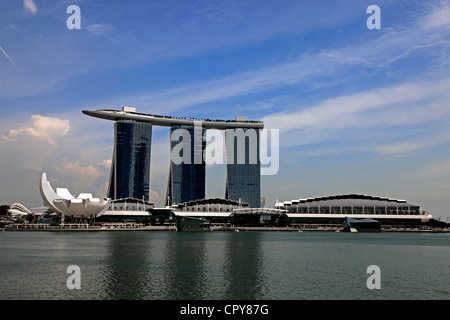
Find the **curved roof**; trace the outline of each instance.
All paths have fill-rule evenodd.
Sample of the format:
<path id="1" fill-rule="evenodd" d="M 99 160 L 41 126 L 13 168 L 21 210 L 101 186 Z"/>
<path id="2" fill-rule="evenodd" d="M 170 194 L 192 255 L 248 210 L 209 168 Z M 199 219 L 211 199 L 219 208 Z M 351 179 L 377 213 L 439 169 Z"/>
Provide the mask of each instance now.
<path id="1" fill-rule="evenodd" d="M 8 210 L 12 216 L 18 215 L 27 215 L 32 213 L 30 210 L 23 205 L 19 203 L 15 203 L 11 205 L 9 210 Z"/>
<path id="2" fill-rule="evenodd" d="M 46 173 L 42 173 L 40 183 L 40 193 L 45 205 L 53 211 L 64 215 L 76 217 L 89 217 L 101 214 L 108 209 L 111 199 L 92 198 L 91 193 L 81 193 L 79 197 L 75 198 L 66 188 L 57 188 L 57 191 L 55 192 L 47 179 Z"/>
<path id="3" fill-rule="evenodd" d="M 344 195 L 336 195 L 312 198 L 302 199 L 280 202 L 275 206 L 279 207 L 297 205 L 301 207 L 304 206 L 372 206 L 413 206 L 405 200 L 395 199 L 385 197 L 371 196 L 356 194 L 346 194 Z"/>

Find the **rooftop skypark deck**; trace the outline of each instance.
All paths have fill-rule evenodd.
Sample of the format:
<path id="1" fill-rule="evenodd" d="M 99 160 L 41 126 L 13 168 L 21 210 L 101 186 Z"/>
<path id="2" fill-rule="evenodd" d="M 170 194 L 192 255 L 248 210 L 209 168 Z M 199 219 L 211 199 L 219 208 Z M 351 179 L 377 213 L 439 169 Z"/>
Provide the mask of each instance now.
<path id="1" fill-rule="evenodd" d="M 131 120 L 145 122 L 149 122 L 153 125 L 162 126 L 169 126 L 178 125 L 193 126 L 200 122 L 202 127 L 208 129 L 217 129 L 222 130 L 227 129 L 244 128 L 263 129 L 264 125 L 263 121 L 256 121 L 246 120 L 245 117 L 236 117 L 235 120 L 189 119 L 181 117 L 176 117 L 139 113 L 135 111 L 135 108 L 125 107 L 121 110 L 109 109 L 87 110 L 83 110 L 82 112 L 87 115 L 98 118 L 116 121 L 119 120 Z"/>

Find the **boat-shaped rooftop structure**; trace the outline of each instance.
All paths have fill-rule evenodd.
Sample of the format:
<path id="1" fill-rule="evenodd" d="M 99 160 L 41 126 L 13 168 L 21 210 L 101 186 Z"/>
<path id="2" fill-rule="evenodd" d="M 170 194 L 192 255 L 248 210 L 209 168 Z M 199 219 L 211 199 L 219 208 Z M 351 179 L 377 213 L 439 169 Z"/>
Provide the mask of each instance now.
<path id="1" fill-rule="evenodd" d="M 90 116 L 103 119 L 115 121 L 120 120 L 131 120 L 143 122 L 148 122 L 153 125 L 162 126 L 168 126 L 170 127 L 175 125 L 186 126 L 193 126 L 197 125 L 201 122 L 201 127 L 208 129 L 217 129 L 221 130 L 241 128 L 263 129 L 264 123 L 261 121 L 246 120 L 246 117 L 238 116 L 234 120 L 188 119 L 181 117 L 177 117 L 139 113 L 135 111 L 136 109 L 132 107 L 123 107 L 122 110 L 109 109 L 87 110 L 82 110 L 83 113 Z"/>

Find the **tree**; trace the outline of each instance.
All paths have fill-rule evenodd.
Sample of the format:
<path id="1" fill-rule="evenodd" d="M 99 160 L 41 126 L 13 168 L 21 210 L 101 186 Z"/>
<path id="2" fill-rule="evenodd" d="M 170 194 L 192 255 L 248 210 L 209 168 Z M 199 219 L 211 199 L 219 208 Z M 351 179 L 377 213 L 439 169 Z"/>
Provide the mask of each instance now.
<path id="1" fill-rule="evenodd" d="M 26 219 L 29 223 L 32 223 L 34 219 L 34 215 L 31 213 L 29 214 L 27 214 Z"/>
<path id="2" fill-rule="evenodd" d="M 9 205 L 0 205 L 0 215 L 5 215 L 9 214 L 8 209 L 9 211 L 10 207 Z"/>
<path id="3" fill-rule="evenodd" d="M 276 221 L 276 225 L 279 227 L 287 227 L 289 225 L 290 221 L 289 217 L 285 214 L 281 214 Z"/>

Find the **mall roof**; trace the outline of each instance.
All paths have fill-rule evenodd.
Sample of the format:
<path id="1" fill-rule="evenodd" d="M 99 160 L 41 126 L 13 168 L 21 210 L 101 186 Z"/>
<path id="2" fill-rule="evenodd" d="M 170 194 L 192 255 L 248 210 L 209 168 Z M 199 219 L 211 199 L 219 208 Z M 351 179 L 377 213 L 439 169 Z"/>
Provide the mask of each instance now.
<path id="1" fill-rule="evenodd" d="M 279 202 L 274 207 L 281 207 L 288 206 L 297 205 L 301 207 L 312 206 L 380 206 L 413 206 L 405 200 L 396 199 L 384 197 L 362 195 L 356 194 L 347 194 L 345 195 L 336 195 L 321 197 L 302 199 Z"/>

